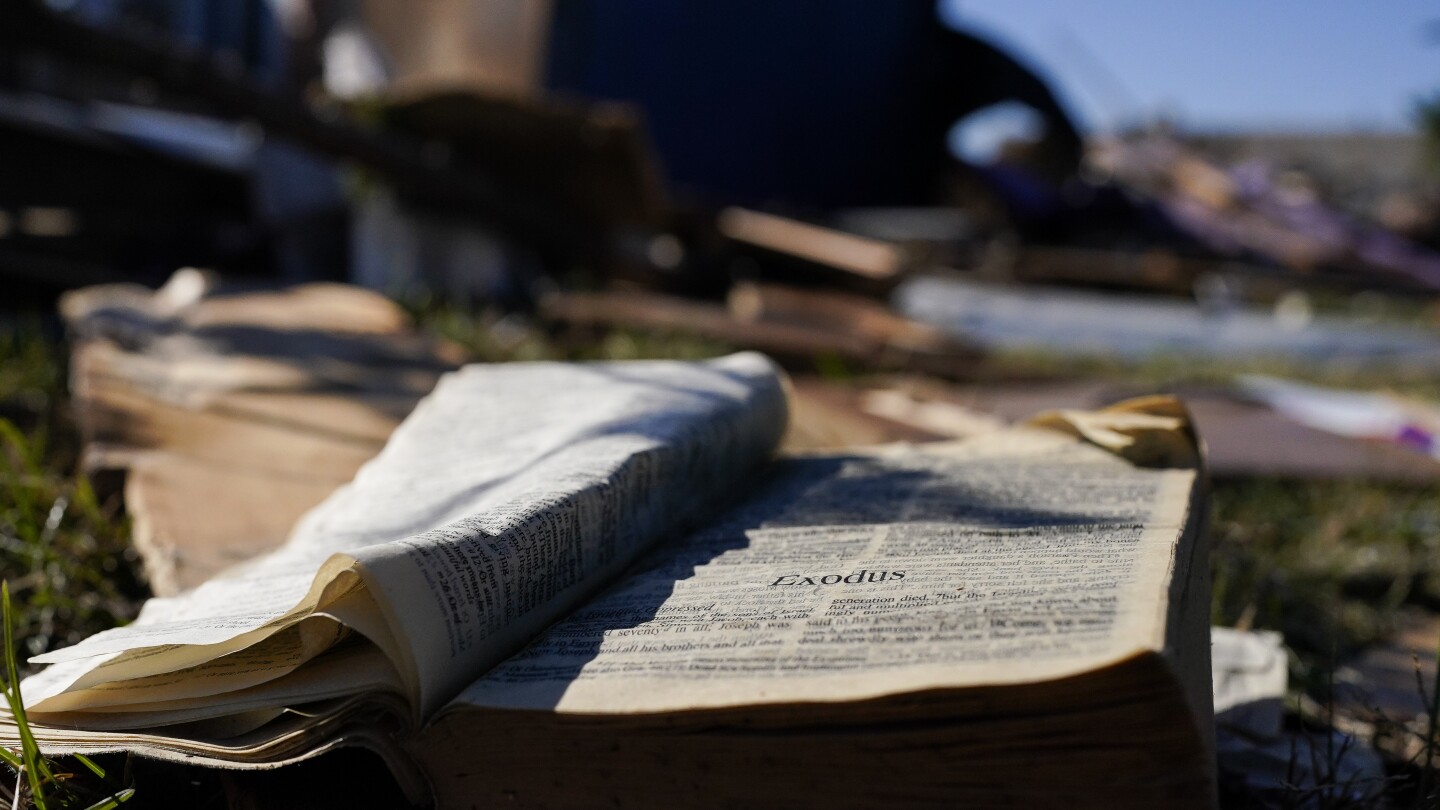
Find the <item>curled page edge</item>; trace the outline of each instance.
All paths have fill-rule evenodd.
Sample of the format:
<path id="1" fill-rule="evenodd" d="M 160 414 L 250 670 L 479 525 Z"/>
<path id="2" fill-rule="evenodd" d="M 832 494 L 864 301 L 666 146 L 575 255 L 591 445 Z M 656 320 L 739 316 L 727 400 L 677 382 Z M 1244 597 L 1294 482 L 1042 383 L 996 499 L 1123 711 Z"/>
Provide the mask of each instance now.
<path id="1" fill-rule="evenodd" d="M 1203 463 L 1204 451 L 1188 409 L 1179 398 L 1168 395 L 1154 395 L 1130 399 L 1093 411 L 1066 409 L 1043 412 L 1024 422 L 1023 426 L 1055 431 L 1072 435 L 1117 455 L 1139 466 L 1165 468 L 1200 468 Z"/>

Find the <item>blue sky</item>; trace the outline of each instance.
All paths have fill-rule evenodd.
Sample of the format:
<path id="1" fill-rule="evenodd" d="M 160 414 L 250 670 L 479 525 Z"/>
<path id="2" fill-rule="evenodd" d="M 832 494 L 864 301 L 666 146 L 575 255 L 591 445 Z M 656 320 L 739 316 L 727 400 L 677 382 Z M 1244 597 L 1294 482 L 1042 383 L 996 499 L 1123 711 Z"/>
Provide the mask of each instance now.
<path id="1" fill-rule="evenodd" d="M 986 35 L 1049 79 L 1073 114 L 1091 130 L 1168 116 L 1189 130 L 1409 130 L 1415 96 L 1440 90 L 1440 3 L 1428 0 L 1131 0 L 942 0 L 942 14 L 969 30 Z"/>

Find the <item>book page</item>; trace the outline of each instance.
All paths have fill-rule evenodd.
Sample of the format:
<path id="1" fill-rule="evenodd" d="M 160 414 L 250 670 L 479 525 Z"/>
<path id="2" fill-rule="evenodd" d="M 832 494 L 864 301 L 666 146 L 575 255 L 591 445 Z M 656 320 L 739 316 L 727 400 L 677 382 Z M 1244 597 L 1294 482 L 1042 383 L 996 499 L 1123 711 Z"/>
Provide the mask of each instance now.
<path id="1" fill-rule="evenodd" d="M 447 377 L 355 479 L 302 519 L 284 548 L 181 596 L 150 601 L 134 625 L 99 634 L 79 644 L 31 660 L 58 665 L 25 682 L 26 702 L 42 723 L 47 712 L 115 711 L 128 700 L 138 707 L 197 693 L 194 686 L 172 686 L 166 675 L 182 670 L 250 692 L 317 659 L 312 639 L 343 625 L 365 635 L 389 656 L 417 709 L 437 707 L 487 667 L 508 655 L 633 560 L 643 548 L 711 508 L 774 452 L 786 425 L 784 386 L 774 365 L 760 355 L 744 354 L 702 363 L 648 362 L 579 365 L 551 363 L 473 366 Z M 280 633 L 272 654 L 235 655 Z"/>
<path id="2" fill-rule="evenodd" d="M 350 642 L 316 659 L 311 665 L 256 685 L 230 692 L 223 702 L 203 697 L 180 697 L 152 702 L 110 706 L 100 705 L 87 706 L 83 712 L 60 711 L 47 714 L 47 722 L 62 726 L 101 731 L 133 730 L 201 721 L 254 711 L 277 710 L 326 699 L 348 696 L 369 691 L 399 692 L 399 679 L 388 659 L 372 645 Z"/>
<path id="3" fill-rule="evenodd" d="M 608 714 L 681 710 L 768 703 L 854 700 L 929 688 L 1036 681 L 1088 670 L 1164 644 L 1168 586 L 1196 481 L 1195 469 L 1144 469 L 1097 447 L 1055 432 L 1020 429 L 964 442 L 878 454 L 790 459 L 777 463 L 757 495 L 712 527 L 652 554 L 624 582 L 549 630 L 543 637 L 468 688 L 448 709 L 464 705 Z"/>
<path id="4" fill-rule="evenodd" d="M 63 693 L 87 690 L 107 684 L 123 690 L 123 683 L 198 666 L 249 647 L 310 618 L 321 604 L 339 600 L 359 586 L 358 578 L 347 570 L 350 564 L 343 556 L 284 549 L 182 596 L 148 600 L 134 624 L 98 634 L 76 645 L 32 658 L 30 662 L 53 664 L 50 668 L 26 679 L 21 685 L 27 705 L 43 712 L 49 708 L 48 701 Z M 289 669 L 287 664 L 276 659 L 272 672 L 277 677 Z"/>
<path id="5" fill-rule="evenodd" d="M 494 469 L 474 503 L 455 509 L 438 528 L 416 534 L 400 519 L 392 530 L 407 533 L 400 541 L 371 545 L 355 553 L 359 572 L 412 662 L 419 679 L 421 709 L 428 715 L 482 672 L 498 663 L 612 579 L 652 543 L 691 528 L 745 486 L 778 446 L 786 426 L 786 398 L 779 375 L 769 361 L 751 353 L 704 364 L 640 363 L 558 367 L 552 390 L 564 388 L 566 395 L 518 405 L 502 379 L 468 397 L 446 400 L 461 421 L 481 394 L 512 401 L 494 406 L 496 440 L 528 460 L 523 466 Z M 374 505 L 363 503 L 372 490 L 399 492 L 431 486 L 397 463 L 389 480 L 366 483 L 366 491 L 340 495 L 306 520 L 309 527 L 329 533 L 373 532 Z M 427 464 L 442 448 L 417 453 L 415 468 Z M 579 412 L 593 424 L 575 424 Z M 397 521 L 397 515 L 386 507 L 386 520 Z"/>

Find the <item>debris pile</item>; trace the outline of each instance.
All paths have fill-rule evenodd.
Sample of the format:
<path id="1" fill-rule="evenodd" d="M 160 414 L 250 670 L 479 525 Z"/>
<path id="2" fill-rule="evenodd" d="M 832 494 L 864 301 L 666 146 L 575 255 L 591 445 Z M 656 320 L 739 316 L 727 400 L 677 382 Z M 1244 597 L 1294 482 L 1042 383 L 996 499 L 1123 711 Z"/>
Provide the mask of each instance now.
<path id="1" fill-rule="evenodd" d="M 554 359 L 587 355 L 609 336 L 639 334 L 765 351 L 793 373 L 795 400 L 787 450 L 974 437 L 1046 408 L 1092 408 L 1164 389 L 1185 397 L 1217 480 L 1356 481 L 1411 488 L 1440 486 L 1440 412 L 1421 397 L 1316 384 L 1316 380 L 1431 379 L 1440 368 L 1438 210 L 1410 187 L 1367 196 L 1312 171 L 1162 126 L 1086 138 L 1042 78 L 986 39 L 942 25 L 929 2 L 883 5 L 845 0 L 823 14 L 797 14 L 767 0 L 669 8 L 618 0 L 598 14 L 584 4 L 514 2 L 191 4 L 110 0 L 73 4 L 12 0 L 0 4 L 0 145 L 10 158 L 0 196 L 0 322 L 25 306 L 57 304 L 73 346 L 70 374 L 87 472 L 103 492 L 122 494 L 154 592 L 173 595 L 282 541 L 298 516 L 352 476 L 464 350 L 417 330 L 408 313 L 435 304 L 536 337 Z M 1384 778 L 1371 739 L 1391 765 L 1415 756 L 1415 711 L 1396 725 L 1369 711 L 1398 669 L 1381 651 L 1348 664 L 1346 694 L 1321 717 L 1287 697 L 1285 653 L 1274 635 L 1216 631 L 1215 684 L 1222 763 L 1254 797 L 1300 790 L 1323 806 L 1371 799 Z M 966 125 L 1015 104 L 1031 112 L 1036 128 L 982 153 L 956 148 Z M 1163 380 L 1133 371 L 1168 364 Z"/>

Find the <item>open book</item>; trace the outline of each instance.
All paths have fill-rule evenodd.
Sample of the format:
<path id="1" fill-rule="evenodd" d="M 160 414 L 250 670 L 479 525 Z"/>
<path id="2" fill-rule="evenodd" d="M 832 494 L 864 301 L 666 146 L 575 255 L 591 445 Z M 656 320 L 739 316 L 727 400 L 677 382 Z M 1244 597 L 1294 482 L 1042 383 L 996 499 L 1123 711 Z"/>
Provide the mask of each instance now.
<path id="1" fill-rule="evenodd" d="M 1066 803 L 1099 806 L 1207 806 L 1213 803 L 1206 567 L 1198 538 L 1204 508 L 1194 435 L 1173 400 L 1146 400 L 1113 412 L 1055 414 L 1032 426 L 959 443 L 771 460 L 786 428 L 785 382 L 763 356 L 744 354 L 702 363 L 520 364 L 467 368 L 446 378 L 352 482 L 306 516 L 283 548 L 179 596 L 150 601 L 134 624 L 40 658 L 51 666 L 22 685 L 37 733 L 51 752 L 119 750 L 230 767 L 276 767 L 346 745 L 378 751 L 413 797 L 459 807 L 504 801 L 519 806 L 670 806 Z M 0 718 L 0 745 L 14 741 L 14 728 Z"/>

